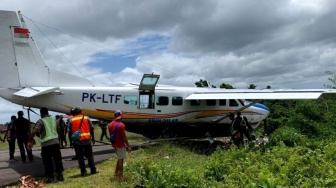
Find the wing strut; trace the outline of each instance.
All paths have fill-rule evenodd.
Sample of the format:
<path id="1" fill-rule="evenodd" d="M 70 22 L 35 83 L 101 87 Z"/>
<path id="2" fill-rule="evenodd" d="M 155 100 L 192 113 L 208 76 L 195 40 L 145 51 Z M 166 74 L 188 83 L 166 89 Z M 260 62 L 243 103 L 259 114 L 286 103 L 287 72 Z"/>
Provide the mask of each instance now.
<path id="1" fill-rule="evenodd" d="M 261 102 L 261 104 L 263 100 L 259 100 L 261 101 L 253 102 L 252 102 L 247 105 L 246 105 L 239 109 L 234 112 L 235 116 L 238 112 L 240 112 L 246 109 L 255 104 Z M 216 120 L 213 120 L 214 123 L 218 123 L 223 120 L 229 117 L 229 114 L 226 115 Z"/>

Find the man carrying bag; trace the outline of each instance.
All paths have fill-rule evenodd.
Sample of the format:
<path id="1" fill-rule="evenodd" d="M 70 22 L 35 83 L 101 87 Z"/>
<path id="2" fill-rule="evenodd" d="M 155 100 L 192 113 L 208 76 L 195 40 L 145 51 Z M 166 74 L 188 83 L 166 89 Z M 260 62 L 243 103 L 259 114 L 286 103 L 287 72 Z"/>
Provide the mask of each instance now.
<path id="1" fill-rule="evenodd" d="M 69 124 L 69 136 L 70 136 L 72 140 L 71 141 L 74 148 L 80 169 L 81 173 L 81 176 L 85 176 L 88 174 L 87 173 L 85 165 L 84 156 L 88 159 L 88 166 L 89 164 L 91 174 L 96 174 L 97 172 L 94 161 L 91 142 L 92 140 L 92 144 L 95 144 L 94 133 L 94 129 L 93 125 L 88 116 L 83 115 L 80 107 L 75 107 L 73 110 L 73 116 L 70 121 Z"/>

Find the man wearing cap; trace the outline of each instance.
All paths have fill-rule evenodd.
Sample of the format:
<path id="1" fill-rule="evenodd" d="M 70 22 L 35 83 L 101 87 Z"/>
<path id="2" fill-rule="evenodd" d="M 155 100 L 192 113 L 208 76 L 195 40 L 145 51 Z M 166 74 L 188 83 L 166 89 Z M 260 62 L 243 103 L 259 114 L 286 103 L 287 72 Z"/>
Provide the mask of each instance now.
<path id="1" fill-rule="evenodd" d="M 124 123 L 121 122 L 122 118 L 122 113 L 120 110 L 116 110 L 114 114 L 115 118 L 109 125 L 108 128 L 110 135 L 115 131 L 116 136 L 116 140 L 112 145 L 112 146 L 115 150 L 118 160 L 116 166 L 115 172 L 115 176 L 122 178 L 123 174 L 123 164 L 124 160 L 126 157 L 126 150 L 131 153 L 131 148 L 128 142 L 128 140 L 125 133 L 125 127 Z"/>
<path id="2" fill-rule="evenodd" d="M 29 150 L 27 146 L 29 137 L 31 130 L 30 121 L 23 117 L 24 115 L 23 111 L 18 111 L 18 117 L 13 123 L 14 128 L 15 126 L 17 136 L 17 140 L 18 146 L 20 150 L 21 160 L 22 158 L 22 163 L 25 163 L 26 161 L 26 157 L 25 150 L 26 150 L 28 157 L 29 161 L 32 162 L 33 162 L 34 158 L 32 152 L 32 150 Z"/>
<path id="3" fill-rule="evenodd" d="M 87 158 L 90 169 L 91 174 L 95 174 L 98 172 L 96 169 L 94 161 L 92 148 L 91 141 L 93 145 L 94 143 L 95 145 L 94 133 L 94 129 L 93 125 L 88 116 L 83 115 L 80 107 L 75 107 L 72 112 L 73 113 L 73 117 L 71 119 L 69 123 L 69 138 L 73 134 L 79 129 L 80 129 L 80 135 L 78 139 L 76 140 L 70 140 L 70 144 L 72 143 L 73 147 L 74 147 L 81 173 L 81 176 L 86 176 L 87 174 L 86 168 L 85 165 L 84 156 Z"/>

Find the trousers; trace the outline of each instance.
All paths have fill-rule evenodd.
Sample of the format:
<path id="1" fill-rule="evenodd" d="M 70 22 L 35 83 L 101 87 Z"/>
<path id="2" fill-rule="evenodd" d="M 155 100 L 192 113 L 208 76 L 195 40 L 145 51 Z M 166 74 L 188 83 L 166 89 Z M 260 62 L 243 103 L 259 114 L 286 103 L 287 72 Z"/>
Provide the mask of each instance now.
<path id="1" fill-rule="evenodd" d="M 78 164 L 80 168 L 81 172 L 81 174 L 85 174 L 86 172 L 84 157 L 84 156 L 87 158 L 89 167 L 90 167 L 91 173 L 96 173 L 96 169 L 94 161 L 92 149 L 92 145 L 91 144 L 83 145 L 75 144 L 74 142 L 73 146 L 75 150 L 76 156 L 78 160 Z"/>
<path id="2" fill-rule="evenodd" d="M 54 145 L 45 146 L 41 147 L 41 152 L 42 160 L 44 165 L 45 171 L 45 175 L 48 177 L 53 177 L 54 170 L 54 166 L 55 163 L 56 172 L 60 175 L 62 174 L 63 170 L 62 158 L 59 146 L 59 144 L 52 144 Z M 54 164 L 52 163 L 54 162 Z"/>

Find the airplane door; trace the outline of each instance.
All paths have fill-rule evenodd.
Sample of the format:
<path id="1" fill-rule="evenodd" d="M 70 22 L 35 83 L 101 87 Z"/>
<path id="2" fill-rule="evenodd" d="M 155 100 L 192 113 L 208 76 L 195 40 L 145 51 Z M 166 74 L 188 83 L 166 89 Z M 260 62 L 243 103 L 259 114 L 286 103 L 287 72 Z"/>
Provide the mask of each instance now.
<path id="1" fill-rule="evenodd" d="M 151 110 L 148 112 L 153 112 L 155 108 L 155 87 L 160 77 L 160 75 L 150 74 L 144 74 L 139 86 L 139 107 L 138 105 L 139 110 L 143 111 L 144 110 L 146 111 Z"/>

